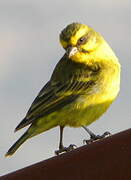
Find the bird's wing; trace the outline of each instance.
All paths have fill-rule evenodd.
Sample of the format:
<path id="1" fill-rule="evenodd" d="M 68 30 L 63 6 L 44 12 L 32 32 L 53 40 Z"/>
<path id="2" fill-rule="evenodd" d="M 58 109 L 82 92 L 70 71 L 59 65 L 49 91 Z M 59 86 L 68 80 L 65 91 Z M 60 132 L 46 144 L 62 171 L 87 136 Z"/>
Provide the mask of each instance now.
<path id="1" fill-rule="evenodd" d="M 72 102 L 80 95 L 86 92 L 87 94 L 89 87 L 90 87 L 94 84 L 93 83 L 92 81 L 83 82 L 85 81 L 77 81 L 77 80 L 69 83 L 65 82 L 66 83 L 60 83 L 60 82 L 52 84 L 50 80 L 42 89 L 39 93 L 37 97 L 36 97 L 29 110 L 27 113 L 26 117 L 24 118 L 16 128 L 15 131 L 16 131 L 28 125 L 34 121 L 35 120 L 46 115 L 55 111 Z"/>

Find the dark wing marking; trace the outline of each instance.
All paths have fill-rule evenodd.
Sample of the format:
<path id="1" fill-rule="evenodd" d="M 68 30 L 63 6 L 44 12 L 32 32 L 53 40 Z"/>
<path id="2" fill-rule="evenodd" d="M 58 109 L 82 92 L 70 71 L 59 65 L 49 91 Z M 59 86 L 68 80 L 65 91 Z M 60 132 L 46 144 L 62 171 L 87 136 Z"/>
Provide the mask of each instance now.
<path id="1" fill-rule="evenodd" d="M 38 95 L 32 104 L 26 116 L 16 128 L 15 131 L 16 131 L 26 126 L 31 123 L 35 120 L 39 118 L 49 114 L 57 110 L 58 110 L 66 105 L 71 103 L 72 102 L 80 95 L 86 92 L 86 93 L 88 92 L 87 89 L 91 89 L 89 87 L 94 84 L 92 81 L 85 82 L 83 81 L 73 81 L 70 83 L 62 83 L 51 84 L 50 80 L 43 88 Z"/>

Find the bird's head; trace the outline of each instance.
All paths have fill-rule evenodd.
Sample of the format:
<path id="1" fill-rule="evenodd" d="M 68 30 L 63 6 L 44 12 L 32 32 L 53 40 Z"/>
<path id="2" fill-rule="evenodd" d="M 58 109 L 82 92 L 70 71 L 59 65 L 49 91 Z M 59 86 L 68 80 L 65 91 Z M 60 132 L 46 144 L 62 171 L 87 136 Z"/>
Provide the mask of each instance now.
<path id="1" fill-rule="evenodd" d="M 97 48 L 102 40 L 101 36 L 91 28 L 88 26 L 83 24 L 77 23 L 73 23 L 69 25 L 64 29 L 63 30 L 60 35 L 60 42 L 65 50 L 66 50 L 66 53 L 69 58 L 75 61 L 85 61 L 85 57 L 86 59 L 88 57 L 90 53 L 95 52 Z"/>

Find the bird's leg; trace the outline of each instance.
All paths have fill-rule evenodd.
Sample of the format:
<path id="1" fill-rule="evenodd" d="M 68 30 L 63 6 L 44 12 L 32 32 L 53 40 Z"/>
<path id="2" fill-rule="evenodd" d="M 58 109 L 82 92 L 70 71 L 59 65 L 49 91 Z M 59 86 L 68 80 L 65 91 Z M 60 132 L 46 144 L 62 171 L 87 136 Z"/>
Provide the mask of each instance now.
<path id="1" fill-rule="evenodd" d="M 63 143 L 63 131 L 64 127 L 62 126 L 60 126 L 60 139 L 59 146 L 59 150 L 64 148 Z"/>
<path id="2" fill-rule="evenodd" d="M 83 143 L 89 144 L 100 139 L 107 137 L 111 135 L 110 131 L 109 133 L 108 131 L 101 135 L 96 135 L 90 130 L 86 127 L 84 126 L 82 126 L 90 136 L 90 139 L 88 140 L 84 140 Z"/>
<path id="3" fill-rule="evenodd" d="M 64 127 L 62 126 L 60 126 L 60 137 L 59 150 L 55 151 L 55 154 L 58 155 L 64 152 L 68 152 L 72 150 L 77 146 L 73 144 L 69 145 L 69 147 L 64 147 L 63 144 L 63 131 Z"/>

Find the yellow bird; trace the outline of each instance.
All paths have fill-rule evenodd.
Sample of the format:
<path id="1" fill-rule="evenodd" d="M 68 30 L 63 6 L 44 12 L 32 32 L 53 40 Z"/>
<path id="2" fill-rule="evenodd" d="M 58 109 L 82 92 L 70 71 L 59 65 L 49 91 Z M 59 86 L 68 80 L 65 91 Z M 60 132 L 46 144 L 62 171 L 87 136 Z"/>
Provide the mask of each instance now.
<path id="1" fill-rule="evenodd" d="M 21 144 L 22 144 L 28 139 L 32 137 L 48 130 L 57 126 L 60 126 L 60 137 L 59 150 L 55 152 L 59 155 L 59 153 L 73 149 L 73 145 L 66 147 L 63 146 L 63 129 L 65 126 L 76 127 L 84 127 L 91 136 L 92 139 L 97 139 L 98 137 L 88 130 L 85 126 L 87 126 L 99 118 L 108 108 L 117 96 L 119 91 L 120 85 L 120 65 L 118 60 L 116 56 L 113 51 L 101 35 L 90 27 L 86 25 L 78 23 L 72 23 L 62 30 L 60 34 L 60 42 L 66 52 L 56 66 L 50 79 L 47 83 L 42 89 L 37 96 L 32 104 L 25 117 L 16 128 L 15 131 L 16 131 L 30 124 L 28 129 L 20 138 L 9 150 L 5 155 L 8 156 L 14 154 Z"/>

